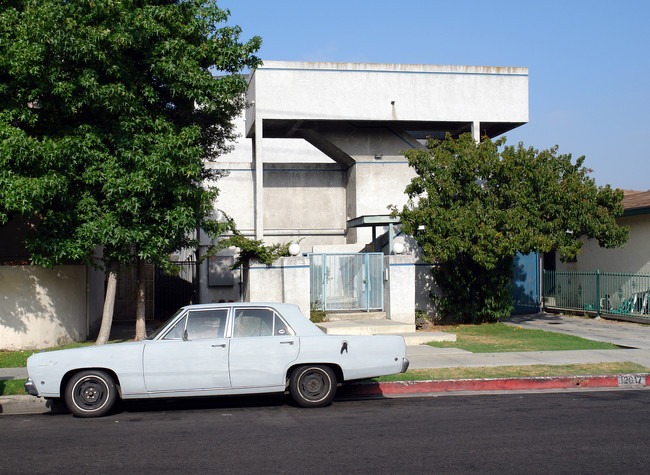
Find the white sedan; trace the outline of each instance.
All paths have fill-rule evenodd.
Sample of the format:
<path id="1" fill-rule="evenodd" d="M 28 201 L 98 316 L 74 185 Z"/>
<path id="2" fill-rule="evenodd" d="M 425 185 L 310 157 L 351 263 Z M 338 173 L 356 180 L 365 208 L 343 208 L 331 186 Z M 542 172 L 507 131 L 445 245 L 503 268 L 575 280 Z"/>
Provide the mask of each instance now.
<path id="1" fill-rule="evenodd" d="M 67 407 L 75 416 L 90 417 L 106 415 L 119 397 L 123 399 L 287 392 L 303 407 L 325 406 L 332 401 L 339 383 L 346 381 L 405 372 L 408 366 L 404 337 L 394 335 L 348 336 L 326 335 L 300 312 L 296 305 L 275 303 L 230 303 L 185 306 L 146 340 L 37 353 L 28 358 L 27 365 L 29 377 L 25 385 L 28 394 L 46 398 L 64 398 Z"/>

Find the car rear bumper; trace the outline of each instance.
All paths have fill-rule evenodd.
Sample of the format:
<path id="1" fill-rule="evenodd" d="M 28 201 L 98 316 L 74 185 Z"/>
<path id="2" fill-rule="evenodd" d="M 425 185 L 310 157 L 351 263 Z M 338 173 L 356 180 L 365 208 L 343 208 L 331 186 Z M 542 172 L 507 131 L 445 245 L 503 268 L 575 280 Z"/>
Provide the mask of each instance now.
<path id="1" fill-rule="evenodd" d="M 402 367 L 401 373 L 402 373 L 406 372 L 408 368 L 410 363 L 408 359 L 407 358 L 403 358 Z"/>

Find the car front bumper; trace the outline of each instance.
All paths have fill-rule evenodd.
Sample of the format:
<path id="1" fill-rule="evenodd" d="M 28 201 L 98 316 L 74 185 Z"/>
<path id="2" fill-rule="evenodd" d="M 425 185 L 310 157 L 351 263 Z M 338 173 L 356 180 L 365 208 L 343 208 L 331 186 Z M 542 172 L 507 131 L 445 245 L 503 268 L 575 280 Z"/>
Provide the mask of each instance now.
<path id="1" fill-rule="evenodd" d="M 24 385 L 25 389 L 25 391 L 29 394 L 34 396 L 38 396 L 39 394 L 36 385 L 32 379 L 28 378 Z"/>

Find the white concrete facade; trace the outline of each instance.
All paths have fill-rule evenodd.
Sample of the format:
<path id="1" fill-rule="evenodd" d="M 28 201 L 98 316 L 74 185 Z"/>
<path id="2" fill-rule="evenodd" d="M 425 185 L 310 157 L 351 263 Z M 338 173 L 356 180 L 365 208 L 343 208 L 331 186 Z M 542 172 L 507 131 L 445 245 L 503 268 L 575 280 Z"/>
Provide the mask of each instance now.
<path id="1" fill-rule="evenodd" d="M 349 228 L 346 222 L 359 216 L 388 214 L 390 205 L 401 207 L 408 200 L 403 191 L 414 175 L 403 154 L 404 150 L 425 147 L 426 137 L 441 138 L 448 132 L 455 136 L 470 131 L 478 141 L 483 134 L 493 137 L 526 123 L 528 119 L 528 68 L 380 64 L 287 62 L 267 62 L 251 74 L 247 99 L 249 106 L 238 125 L 242 136 L 231 153 L 221 157 L 215 166 L 228 172 L 228 176 L 219 181 L 220 194 L 217 207 L 233 218 L 241 233 L 269 244 L 300 240 L 301 252 L 358 252 L 373 240 L 371 228 Z M 426 287 L 408 291 L 418 296 L 403 316 L 394 308 L 393 317 L 413 321 L 413 307 L 430 310 L 429 292 L 430 288 L 429 266 L 419 265 L 412 256 L 405 265 L 389 268 L 389 273 L 415 282 L 428 282 Z M 201 284 L 201 302 L 244 299 L 244 287 L 209 287 Z M 387 228 L 379 227 L 376 234 L 386 233 Z M 415 254 L 413 246 L 407 246 L 408 252 Z M 246 289 L 249 299 L 253 291 Z"/>

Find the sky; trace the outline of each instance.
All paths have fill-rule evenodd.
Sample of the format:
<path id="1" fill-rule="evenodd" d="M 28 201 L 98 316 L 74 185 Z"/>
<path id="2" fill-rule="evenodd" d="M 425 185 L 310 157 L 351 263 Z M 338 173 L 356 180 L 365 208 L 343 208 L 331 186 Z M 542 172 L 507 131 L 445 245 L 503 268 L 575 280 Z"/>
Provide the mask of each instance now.
<path id="1" fill-rule="evenodd" d="M 558 144 L 560 153 L 570 153 L 573 157 L 586 156 L 585 166 L 592 169 L 597 185 L 626 189 L 650 190 L 650 149 L 646 144 L 650 119 L 650 0 L 589 1 L 575 0 L 500 0 L 486 1 L 464 0 L 330 0 L 323 2 L 307 0 L 222 0 L 218 5 L 231 11 L 230 23 L 242 27 L 242 40 L 261 35 L 263 43 L 258 56 L 264 60 L 424 64 L 529 67 L 529 123 L 505 134 L 511 146 L 520 142 L 541 150 Z"/>

